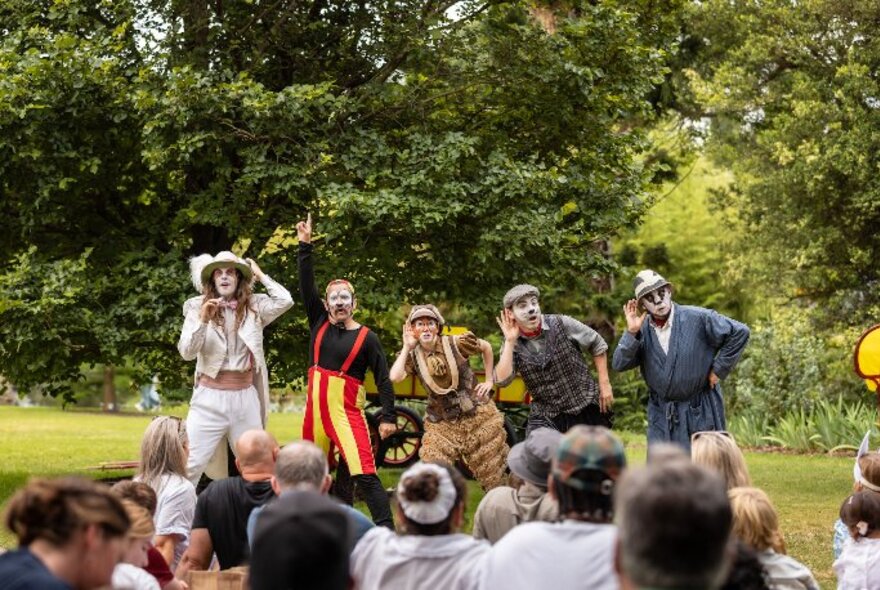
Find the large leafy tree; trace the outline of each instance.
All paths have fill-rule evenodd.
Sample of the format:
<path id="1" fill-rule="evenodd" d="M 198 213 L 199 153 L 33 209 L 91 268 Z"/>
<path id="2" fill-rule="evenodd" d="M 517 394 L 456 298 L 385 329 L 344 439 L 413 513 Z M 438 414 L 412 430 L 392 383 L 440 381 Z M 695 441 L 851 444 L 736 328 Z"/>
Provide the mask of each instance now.
<path id="1" fill-rule="evenodd" d="M 692 21 L 694 37 L 702 42 L 702 50 L 689 73 L 694 91 L 711 121 L 713 155 L 737 174 L 737 186 L 722 196 L 735 202 L 744 221 L 742 269 L 755 277 L 754 284 L 772 294 L 811 304 L 820 303 L 816 316 L 859 324 L 876 317 L 880 266 L 880 240 L 876 228 L 880 220 L 880 186 L 877 173 L 880 163 L 880 86 L 876 77 L 880 60 L 880 41 L 875 31 L 880 14 L 877 2 L 817 0 L 798 2 L 775 0 L 767 2 L 710 0 L 699 4 Z"/>
<path id="2" fill-rule="evenodd" d="M 639 126 L 651 116 L 648 94 L 660 79 L 674 36 L 669 16 L 679 2 L 575 2 L 543 6 L 523 2 L 349 1 L 214 3 L 190 1 L 0 1 L 0 244 L 0 367 L 18 384 L 46 383 L 53 392 L 62 391 L 84 363 L 133 361 L 180 382 L 185 372 L 175 350 L 181 301 L 192 293 L 185 261 L 190 254 L 230 249 L 257 259 L 268 273 L 290 287 L 295 287 L 295 222 L 311 210 L 318 234 L 319 277 L 348 276 L 356 285 L 370 320 L 397 330 L 391 315 L 403 302 L 430 299 L 465 305 L 480 313 L 486 327 L 504 289 L 519 280 L 583 291 L 585 278 L 605 270 L 609 263 L 595 243 L 636 220 L 644 209 L 650 173 L 640 156 L 648 144 Z M 282 382 L 298 376 L 305 361 L 305 330 L 294 309 L 269 333 L 273 375 Z"/>

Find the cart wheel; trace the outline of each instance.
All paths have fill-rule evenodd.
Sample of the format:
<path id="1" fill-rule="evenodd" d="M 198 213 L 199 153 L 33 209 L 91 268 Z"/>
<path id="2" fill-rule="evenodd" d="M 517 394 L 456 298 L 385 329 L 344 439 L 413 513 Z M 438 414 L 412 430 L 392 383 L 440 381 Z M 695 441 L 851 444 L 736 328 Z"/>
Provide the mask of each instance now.
<path id="1" fill-rule="evenodd" d="M 416 462 L 421 444 L 421 438 L 424 432 L 423 421 L 419 414 L 412 409 L 402 406 L 394 406 L 398 431 L 385 440 L 381 440 L 378 433 L 379 411 L 367 414 L 374 454 L 377 467 L 385 466 L 390 467 L 406 467 Z"/>

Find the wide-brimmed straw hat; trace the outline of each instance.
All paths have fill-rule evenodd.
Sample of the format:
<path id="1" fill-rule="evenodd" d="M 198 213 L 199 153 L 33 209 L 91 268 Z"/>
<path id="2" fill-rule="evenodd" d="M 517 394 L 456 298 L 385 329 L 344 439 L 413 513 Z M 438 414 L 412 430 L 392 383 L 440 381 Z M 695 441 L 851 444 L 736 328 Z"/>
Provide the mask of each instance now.
<path id="1" fill-rule="evenodd" d="M 219 268 L 232 266 L 241 272 L 245 280 L 251 280 L 254 275 L 249 265 L 246 261 L 229 251 L 222 251 L 213 257 L 207 254 L 204 254 L 193 258 L 190 263 L 194 285 L 198 289 L 209 282 L 214 270 Z M 199 280 L 199 285 L 195 285 L 197 276 Z"/>

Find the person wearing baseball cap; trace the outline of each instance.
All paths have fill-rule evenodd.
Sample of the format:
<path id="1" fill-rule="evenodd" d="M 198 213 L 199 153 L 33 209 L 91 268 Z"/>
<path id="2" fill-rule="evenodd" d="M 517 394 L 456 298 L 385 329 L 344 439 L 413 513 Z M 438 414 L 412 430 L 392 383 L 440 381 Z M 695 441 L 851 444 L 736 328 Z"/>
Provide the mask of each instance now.
<path id="1" fill-rule="evenodd" d="M 530 522 L 517 526 L 493 546 L 487 563 L 483 587 L 510 590 L 541 587 L 554 588 L 590 588 L 616 590 L 619 582 L 613 568 L 617 530 L 613 523 L 615 486 L 627 464 L 623 443 L 608 429 L 601 426 L 575 425 L 561 439 L 553 459 L 548 481 L 549 494 L 558 501 L 561 522 Z"/>
<path id="2" fill-rule="evenodd" d="M 310 330 L 309 364 L 306 405 L 302 427 L 302 438 L 313 442 L 330 455 L 334 449 L 339 450 L 340 460 L 337 471 L 337 484 L 349 475 L 364 497 L 374 522 L 378 525 L 393 528 L 393 523 L 388 496 L 377 474 L 372 444 L 364 408 L 366 397 L 363 383 L 368 370 L 372 371 L 379 394 L 381 407 L 378 431 L 380 438 L 385 439 L 397 430 L 393 387 L 389 377 L 387 361 L 377 334 L 353 319 L 358 304 L 353 285 L 345 279 L 334 279 L 327 284 L 323 299 L 316 286 L 313 265 L 312 222 L 310 213 L 306 219 L 297 223 L 299 286 Z M 351 505 L 353 496 L 345 493 L 344 500 Z"/>
<path id="3" fill-rule="evenodd" d="M 613 395 L 607 368 L 607 344 L 596 331 L 579 321 L 566 315 L 542 314 L 538 288 L 522 283 L 510 289 L 503 298 L 503 309 L 497 320 L 505 338 L 495 372 L 498 385 L 503 387 L 510 383 L 517 373 L 521 376 L 531 397 L 530 409 L 526 429 L 527 434 L 536 428 L 545 427 L 565 432 L 574 424 L 589 424 L 613 427 Z M 597 375 L 595 380 L 591 374 L 584 352 L 591 356 Z"/>
<path id="4" fill-rule="evenodd" d="M 511 474 L 511 487 L 503 486 L 487 492 L 476 509 L 473 519 L 473 534 L 475 538 L 485 539 L 494 544 L 516 526 L 524 522 L 536 521 L 555 522 L 559 517 L 558 504 L 547 492 L 547 483 L 552 461 L 562 436 L 559 431 L 547 428 L 539 428 L 532 431 L 525 441 L 518 443 L 511 448 L 507 461 Z"/>
<path id="5" fill-rule="evenodd" d="M 623 306 L 627 327 L 613 354 L 612 366 L 617 372 L 639 367 L 649 389 L 647 438 L 649 446 L 658 442 L 674 442 L 689 450 L 691 437 L 696 431 L 725 430 L 725 416 L 720 381 L 728 376 L 738 361 L 748 342 L 750 332 L 747 326 L 712 310 L 699 307 L 678 305 L 672 302 L 673 287 L 663 276 L 652 270 L 642 270 L 636 277 L 633 284 L 635 297 Z"/>
<path id="6" fill-rule="evenodd" d="M 470 332 L 460 335 L 441 335 L 444 319 L 436 305 L 414 305 L 403 327 L 403 346 L 390 370 L 390 377 L 393 382 L 400 382 L 410 375 L 416 375 L 427 393 L 426 419 L 419 454 L 421 461 L 452 464 L 462 461 L 486 491 L 506 483 L 505 460 L 509 451 L 504 426 L 504 418 L 491 398 L 493 391 L 492 373 L 494 361 L 491 345 Z M 477 354 L 481 354 L 487 377 L 486 381 L 478 383 L 467 359 Z"/>
<path id="7" fill-rule="evenodd" d="M 248 430 L 265 428 L 268 420 L 269 396 L 269 382 L 263 342 L 263 329 L 294 305 L 289 291 L 273 280 L 251 259 L 244 260 L 228 250 L 213 256 L 205 254 L 190 259 L 191 281 L 200 295 L 189 299 L 183 305 L 184 322 L 178 344 L 179 351 L 184 361 L 196 360 L 195 384 L 186 423 L 189 440 L 187 476 L 195 486 L 204 472 L 214 480 L 228 476 L 227 442 L 233 448 L 238 437 Z M 268 293 L 253 293 L 254 282 L 262 283 Z"/>

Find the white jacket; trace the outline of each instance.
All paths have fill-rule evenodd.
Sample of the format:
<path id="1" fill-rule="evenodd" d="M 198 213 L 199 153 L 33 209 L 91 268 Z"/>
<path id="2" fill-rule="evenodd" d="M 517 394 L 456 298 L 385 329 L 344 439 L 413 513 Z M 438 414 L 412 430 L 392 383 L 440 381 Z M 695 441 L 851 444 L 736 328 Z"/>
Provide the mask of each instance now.
<path id="1" fill-rule="evenodd" d="M 268 374 L 263 346 L 263 328 L 292 307 L 293 301 L 289 291 L 264 274 L 262 282 L 269 294 L 255 294 L 251 296 L 248 310 L 238 330 L 238 335 L 253 355 L 254 369 L 255 373 L 254 384 L 259 394 L 262 421 L 264 429 L 268 419 L 269 398 Z M 213 323 L 201 323 L 200 311 L 204 296 L 197 296 L 187 300 L 183 306 L 184 323 L 178 345 L 180 353 L 184 360 L 196 359 L 195 380 L 196 387 L 200 375 L 204 374 L 211 378 L 216 378 L 226 355 L 227 344 L 224 328 Z"/>

